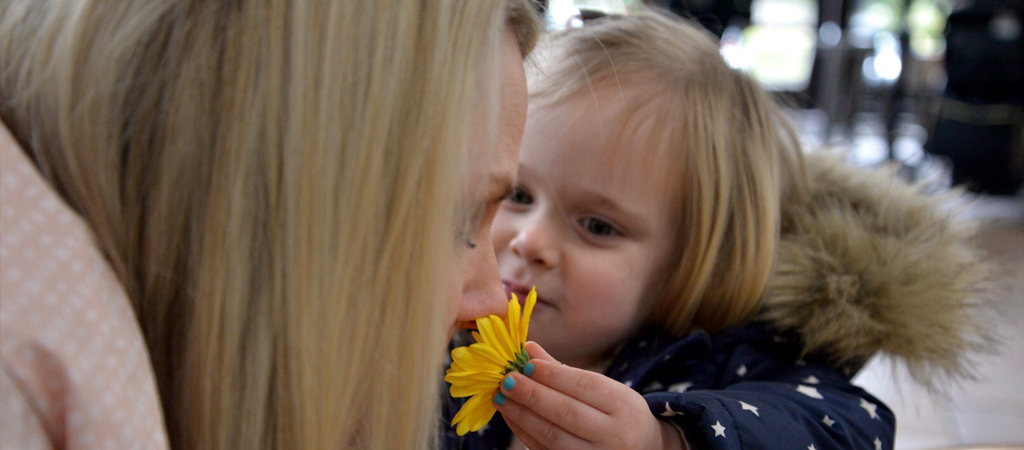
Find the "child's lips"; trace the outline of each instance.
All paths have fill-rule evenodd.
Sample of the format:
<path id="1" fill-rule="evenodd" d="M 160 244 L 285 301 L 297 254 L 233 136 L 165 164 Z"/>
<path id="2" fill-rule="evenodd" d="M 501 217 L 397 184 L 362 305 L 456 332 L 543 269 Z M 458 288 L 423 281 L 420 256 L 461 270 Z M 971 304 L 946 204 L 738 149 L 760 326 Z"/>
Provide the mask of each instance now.
<path id="1" fill-rule="evenodd" d="M 507 297 L 510 298 L 513 293 L 515 293 L 521 306 L 525 305 L 526 298 L 532 288 L 532 287 L 509 281 L 503 280 L 502 283 Z M 537 305 L 539 306 L 554 307 L 555 306 L 538 295 L 537 298 Z"/>

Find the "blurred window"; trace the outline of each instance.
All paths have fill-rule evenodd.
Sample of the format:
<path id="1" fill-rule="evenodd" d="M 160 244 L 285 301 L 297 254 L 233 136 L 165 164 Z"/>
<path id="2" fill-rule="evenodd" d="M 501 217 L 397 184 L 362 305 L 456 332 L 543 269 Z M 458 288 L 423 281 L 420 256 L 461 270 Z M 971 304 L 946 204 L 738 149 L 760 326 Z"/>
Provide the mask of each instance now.
<path id="1" fill-rule="evenodd" d="M 641 4 L 642 0 L 549 0 L 546 16 L 549 28 L 556 29 L 563 29 L 569 26 L 578 26 L 581 24 L 576 23 L 581 9 L 600 11 L 609 14 L 624 14 L 632 7 Z"/>
<path id="2" fill-rule="evenodd" d="M 910 36 L 910 50 L 917 59 L 926 60 L 940 59 L 945 49 L 945 40 L 943 34 L 946 24 L 946 19 L 952 10 L 953 0 L 910 0 L 906 13 L 906 26 Z M 872 47 L 875 34 L 885 32 L 898 35 L 902 30 L 903 11 L 905 4 L 904 0 L 860 0 L 850 20 L 850 36 L 854 45 L 864 48 Z"/>
<path id="3" fill-rule="evenodd" d="M 816 0 L 755 0 L 751 6 L 751 24 L 742 30 L 734 26 L 728 27 L 723 35 L 722 46 L 723 55 L 731 66 L 747 71 L 769 90 L 801 91 L 806 88 L 810 79 L 817 41 L 818 6 Z"/>

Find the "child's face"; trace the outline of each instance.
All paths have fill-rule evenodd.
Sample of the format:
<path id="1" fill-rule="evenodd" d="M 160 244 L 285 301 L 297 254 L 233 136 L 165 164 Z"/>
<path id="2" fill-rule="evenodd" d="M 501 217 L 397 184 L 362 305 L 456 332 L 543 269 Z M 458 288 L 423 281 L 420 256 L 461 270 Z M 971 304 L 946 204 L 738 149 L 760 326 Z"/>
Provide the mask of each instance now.
<path id="1" fill-rule="evenodd" d="M 535 284 L 539 298 L 531 320 L 529 339 L 537 341 L 560 361 L 579 367 L 593 367 L 601 362 L 644 321 L 654 301 L 652 296 L 665 271 L 674 248 L 678 209 L 676 205 L 678 181 L 669 181 L 678 158 L 655 156 L 665 153 L 655 120 L 637 120 L 646 110 L 626 110 L 621 103 L 619 91 L 597 90 L 600 109 L 588 95 L 554 106 L 530 105 L 519 161 L 519 171 L 516 192 L 502 203 L 492 229 L 499 270 L 506 290 L 522 297 Z"/>

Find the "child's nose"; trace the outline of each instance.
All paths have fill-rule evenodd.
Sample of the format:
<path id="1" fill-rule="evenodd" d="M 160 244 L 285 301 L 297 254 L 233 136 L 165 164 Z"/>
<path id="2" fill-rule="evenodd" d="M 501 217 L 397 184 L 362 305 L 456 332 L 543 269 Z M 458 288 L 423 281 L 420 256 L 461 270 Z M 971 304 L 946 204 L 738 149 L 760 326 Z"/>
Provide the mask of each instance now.
<path id="1" fill-rule="evenodd" d="M 536 264 L 546 267 L 555 267 L 559 262 L 560 255 L 558 249 L 556 237 L 551 229 L 544 222 L 543 218 L 534 218 L 521 229 L 511 241 L 509 245 L 512 253 L 524 259 L 531 264 Z"/>

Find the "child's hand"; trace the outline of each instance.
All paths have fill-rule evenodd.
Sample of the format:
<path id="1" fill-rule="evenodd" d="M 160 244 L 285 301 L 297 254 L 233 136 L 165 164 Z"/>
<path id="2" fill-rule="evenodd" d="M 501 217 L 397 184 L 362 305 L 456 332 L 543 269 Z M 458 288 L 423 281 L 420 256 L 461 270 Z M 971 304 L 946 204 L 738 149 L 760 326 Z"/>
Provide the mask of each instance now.
<path id="1" fill-rule="evenodd" d="M 530 450 L 561 449 L 686 449 L 685 445 L 674 427 L 655 418 L 642 396 L 628 387 L 604 375 L 560 364 L 535 343 L 526 343 L 526 350 L 532 356 L 533 371 L 529 377 L 519 373 L 510 373 L 502 382 L 501 393 L 494 403 L 513 432 Z"/>

